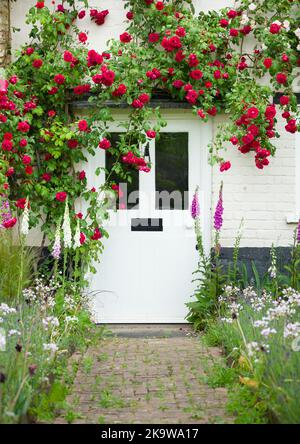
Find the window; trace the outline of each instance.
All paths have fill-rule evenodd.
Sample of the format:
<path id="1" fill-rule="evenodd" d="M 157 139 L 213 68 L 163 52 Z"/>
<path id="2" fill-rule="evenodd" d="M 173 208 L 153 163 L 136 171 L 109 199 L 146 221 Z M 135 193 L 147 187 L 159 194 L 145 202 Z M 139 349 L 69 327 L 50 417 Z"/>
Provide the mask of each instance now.
<path id="1" fill-rule="evenodd" d="M 161 133 L 159 140 L 156 141 L 155 152 L 155 171 L 156 193 L 156 209 L 188 209 L 188 166 L 188 133 L 182 132 L 175 133 Z"/>
<path id="2" fill-rule="evenodd" d="M 119 197 L 117 201 L 117 209 L 129 209 L 138 208 L 139 198 L 139 171 L 133 169 L 124 165 L 122 167 L 123 171 L 125 171 L 125 175 L 123 179 L 114 172 L 110 172 L 115 161 L 115 158 L 107 149 L 105 163 L 107 172 L 106 175 L 106 180 L 109 175 L 109 181 L 119 185 L 120 190 Z M 117 147 L 117 143 L 119 140 L 121 133 L 111 133 L 110 139 L 112 147 Z"/>

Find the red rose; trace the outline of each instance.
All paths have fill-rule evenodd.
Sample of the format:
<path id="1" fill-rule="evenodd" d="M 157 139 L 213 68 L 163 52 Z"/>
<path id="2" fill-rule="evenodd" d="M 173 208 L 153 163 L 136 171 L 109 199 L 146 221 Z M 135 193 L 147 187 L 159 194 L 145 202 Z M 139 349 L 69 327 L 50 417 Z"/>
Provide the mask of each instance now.
<path id="1" fill-rule="evenodd" d="M 57 114 L 56 113 L 54 110 L 49 110 L 48 113 L 48 117 L 52 118 L 53 117 Z"/>
<path id="2" fill-rule="evenodd" d="M 44 173 L 41 177 L 43 178 L 41 179 L 47 182 L 49 182 L 51 179 L 51 175 L 47 173 Z"/>
<path id="3" fill-rule="evenodd" d="M 18 82 L 18 77 L 15 75 L 14 75 L 10 77 L 9 82 L 14 85 Z"/>
<path id="4" fill-rule="evenodd" d="M 79 131 L 86 132 L 88 129 L 88 124 L 86 120 L 80 120 L 78 123 L 78 127 Z"/>
<path id="5" fill-rule="evenodd" d="M 271 58 L 265 58 L 263 62 L 264 65 L 266 69 L 269 69 L 272 65 L 273 62 Z"/>
<path id="6" fill-rule="evenodd" d="M 286 62 L 284 63 L 289 62 L 289 57 L 285 54 L 283 54 L 281 58 L 283 62 Z"/>
<path id="7" fill-rule="evenodd" d="M 85 243 L 86 237 L 84 234 L 85 233 L 80 232 L 80 244 L 83 245 Z"/>
<path id="8" fill-rule="evenodd" d="M 265 114 L 266 118 L 269 119 L 273 119 L 275 117 L 276 113 L 276 109 L 274 105 L 269 105 L 266 107 Z"/>
<path id="9" fill-rule="evenodd" d="M 289 104 L 290 99 L 289 98 L 289 97 L 284 95 L 282 96 L 281 96 L 279 100 L 281 105 L 285 105 Z"/>
<path id="10" fill-rule="evenodd" d="M 138 100 L 144 104 L 148 103 L 150 99 L 150 97 L 147 93 L 143 93 L 139 95 Z"/>
<path id="11" fill-rule="evenodd" d="M 203 76 L 203 72 L 201 70 L 197 69 L 193 70 L 192 70 L 189 75 L 192 79 L 196 80 L 200 80 Z"/>
<path id="12" fill-rule="evenodd" d="M 281 27 L 282 26 L 276 23 L 272 23 L 270 26 L 269 30 L 272 34 L 276 34 L 280 32 Z"/>
<path id="13" fill-rule="evenodd" d="M 78 38 L 81 43 L 85 43 L 86 42 L 88 38 L 86 33 L 85 32 L 81 32 L 78 34 Z"/>
<path id="14" fill-rule="evenodd" d="M 87 177 L 86 176 L 85 170 L 84 172 L 83 170 L 79 172 L 78 176 L 79 180 L 83 180 Z"/>
<path id="15" fill-rule="evenodd" d="M 25 168 L 25 173 L 29 175 L 32 175 L 33 173 L 33 167 L 31 165 L 27 165 Z"/>
<path id="16" fill-rule="evenodd" d="M 45 6 L 44 1 L 38 1 L 35 6 L 36 6 L 37 9 L 43 9 Z"/>
<path id="17" fill-rule="evenodd" d="M 26 165 L 30 164 L 32 159 L 31 158 L 31 157 L 25 154 L 24 156 L 23 154 L 22 161 L 24 165 Z"/>
<path id="18" fill-rule="evenodd" d="M 79 95 L 87 93 L 90 91 L 91 87 L 89 84 L 85 84 L 83 85 L 79 85 L 73 88 L 73 91 L 75 95 Z"/>
<path id="19" fill-rule="evenodd" d="M 75 216 L 77 217 L 75 218 L 82 219 L 83 218 L 83 214 L 80 212 L 78 212 Z"/>
<path id="20" fill-rule="evenodd" d="M 223 172 L 229 170 L 231 167 L 231 162 L 229 161 L 225 161 L 227 162 L 222 162 L 220 166 L 220 172 Z"/>
<path id="21" fill-rule="evenodd" d="M 96 50 L 89 50 L 88 52 L 87 61 L 88 67 L 99 65 L 101 65 L 103 62 L 103 56 L 95 51 Z"/>
<path id="22" fill-rule="evenodd" d="M 164 9 L 164 3 L 162 1 L 158 1 L 155 6 L 158 11 L 159 9 L 159 11 Z"/>
<path id="23" fill-rule="evenodd" d="M 206 117 L 204 111 L 201 109 L 200 108 L 197 112 L 198 116 L 203 119 Z"/>
<path id="24" fill-rule="evenodd" d="M 19 146 L 22 147 L 26 147 L 28 143 L 26 139 L 21 139 L 19 143 Z"/>
<path id="25" fill-rule="evenodd" d="M 65 61 L 69 63 L 73 62 L 74 61 L 74 57 L 70 51 L 65 51 L 63 56 L 64 60 Z"/>
<path id="26" fill-rule="evenodd" d="M 249 133 L 250 132 L 255 138 L 259 133 L 259 129 L 256 125 L 252 124 L 250 125 L 249 125 L 247 129 Z"/>
<path id="27" fill-rule="evenodd" d="M 115 97 L 119 97 L 123 95 L 127 92 L 127 88 L 124 84 L 120 84 L 117 89 L 115 89 L 112 93 L 113 96 Z"/>
<path id="28" fill-rule="evenodd" d="M 78 147 L 78 141 L 75 139 L 70 139 L 67 143 L 68 147 L 72 149 L 74 149 Z"/>
<path id="29" fill-rule="evenodd" d="M 56 199 L 61 202 L 64 202 L 65 201 L 67 197 L 67 193 L 63 191 L 59 192 L 57 192 L 56 195 Z"/>
<path id="30" fill-rule="evenodd" d="M 227 13 L 228 18 L 234 19 L 232 18 L 234 18 L 238 15 L 237 11 L 233 10 L 229 10 Z"/>
<path id="31" fill-rule="evenodd" d="M 191 89 L 189 90 L 188 91 L 186 95 L 185 98 L 190 104 L 195 104 L 199 95 L 198 92 L 192 89 Z"/>
<path id="32" fill-rule="evenodd" d="M 237 37 L 239 35 L 239 31 L 237 29 L 233 28 L 231 28 L 229 32 L 230 36 L 233 37 Z"/>
<path id="33" fill-rule="evenodd" d="M 136 109 L 143 108 L 144 104 L 138 99 L 134 99 L 131 106 Z"/>
<path id="34" fill-rule="evenodd" d="M 100 228 L 95 228 L 94 231 L 94 233 L 91 238 L 93 240 L 99 240 L 102 236 L 102 234 L 100 230 L 98 229 Z"/>
<path id="35" fill-rule="evenodd" d="M 33 54 L 34 50 L 35 49 L 31 47 L 27 47 L 29 48 L 26 48 L 25 52 L 28 56 L 29 55 Z"/>
<path id="36" fill-rule="evenodd" d="M 83 10 L 78 13 L 78 17 L 79 19 L 83 19 L 84 18 L 86 14 L 85 10 Z"/>
<path id="37" fill-rule="evenodd" d="M 212 107 L 208 109 L 207 108 L 207 113 L 212 116 L 215 116 L 217 113 L 217 108 L 214 106 Z"/>
<path id="38" fill-rule="evenodd" d="M 151 138 L 152 139 L 156 137 L 156 131 L 152 130 L 147 130 L 146 133 L 147 137 Z"/>
<path id="39" fill-rule="evenodd" d="M 178 63 L 179 63 L 184 60 L 186 56 L 185 55 L 182 50 L 180 50 L 176 53 L 175 57 L 175 61 Z"/>
<path id="40" fill-rule="evenodd" d="M 291 133 L 293 134 L 297 132 L 297 127 L 296 120 L 294 119 L 290 119 L 292 120 L 288 121 L 287 125 L 285 127 L 286 131 Z"/>
<path id="41" fill-rule="evenodd" d="M 16 203 L 16 207 L 22 209 L 26 208 L 25 207 L 26 201 L 28 199 L 24 198 L 21 198 L 17 199 Z M 30 207 L 29 203 L 28 206 L 29 207 Z"/>
<path id="42" fill-rule="evenodd" d="M 56 87 L 52 87 L 49 91 L 48 89 L 48 94 L 51 95 L 53 95 L 57 93 L 58 92 L 58 88 Z"/>
<path id="43" fill-rule="evenodd" d="M 105 69 L 107 70 L 103 70 L 102 73 L 101 82 L 106 86 L 111 86 L 113 83 L 115 79 L 115 72 L 111 70 Z"/>
<path id="44" fill-rule="evenodd" d="M 282 117 L 285 119 L 289 119 L 290 117 L 290 113 L 287 111 L 286 111 L 282 113 Z"/>
<path id="45" fill-rule="evenodd" d="M 61 74 L 56 74 L 54 77 L 54 81 L 55 83 L 60 85 L 64 83 L 65 81 L 65 76 Z"/>
<path id="46" fill-rule="evenodd" d="M 6 173 L 7 178 L 8 177 L 12 176 L 15 172 L 14 168 L 13 167 L 9 167 Z"/>
<path id="47" fill-rule="evenodd" d="M 111 147 L 111 143 L 107 138 L 103 138 L 99 143 L 99 148 L 103 149 L 105 150 L 110 148 Z"/>
<path id="48" fill-rule="evenodd" d="M 16 218 L 12 218 L 8 220 L 7 220 L 2 223 L 3 227 L 7 229 L 11 228 L 16 224 L 17 220 Z"/>
<path id="49" fill-rule="evenodd" d="M 13 143 L 10 141 L 12 140 L 4 139 L 2 143 L 2 147 L 4 151 L 11 151 L 13 148 Z"/>
<path id="50" fill-rule="evenodd" d="M 253 119 L 257 118 L 259 114 L 259 110 L 255 107 L 250 107 L 247 111 L 247 116 L 252 119 Z"/>
<path id="51" fill-rule="evenodd" d="M 19 122 L 17 127 L 18 131 L 26 133 L 30 130 L 30 126 L 27 121 L 23 121 Z"/>
<path id="52" fill-rule="evenodd" d="M 43 61 L 40 59 L 35 59 L 32 64 L 32 66 L 38 69 L 39 68 L 43 65 Z"/>
<path id="53" fill-rule="evenodd" d="M 285 84 L 287 82 L 287 78 L 286 74 L 282 73 L 278 73 L 276 76 L 276 81 L 280 84 Z"/>
<path id="54" fill-rule="evenodd" d="M 221 19 L 219 22 L 220 26 L 225 28 L 226 27 L 227 27 L 229 22 L 228 21 L 227 19 Z"/>
<path id="55" fill-rule="evenodd" d="M 127 32 L 125 32 L 121 34 L 120 37 L 120 41 L 123 43 L 128 43 L 132 40 L 132 36 Z"/>
<path id="56" fill-rule="evenodd" d="M 230 138 L 230 140 L 233 145 L 237 145 L 238 143 L 238 138 L 235 136 L 234 136 Z"/>
<path id="57" fill-rule="evenodd" d="M 132 11 L 128 11 L 126 15 L 126 17 L 128 20 L 132 20 L 134 16 L 133 12 Z"/>
<path id="58" fill-rule="evenodd" d="M 175 87 L 173 88 L 180 89 L 183 87 L 184 83 L 182 80 L 176 80 L 171 84 Z"/>
<path id="59" fill-rule="evenodd" d="M 148 41 L 151 43 L 155 43 L 159 40 L 160 36 L 159 33 L 153 32 L 155 33 L 150 33 L 148 36 Z"/>

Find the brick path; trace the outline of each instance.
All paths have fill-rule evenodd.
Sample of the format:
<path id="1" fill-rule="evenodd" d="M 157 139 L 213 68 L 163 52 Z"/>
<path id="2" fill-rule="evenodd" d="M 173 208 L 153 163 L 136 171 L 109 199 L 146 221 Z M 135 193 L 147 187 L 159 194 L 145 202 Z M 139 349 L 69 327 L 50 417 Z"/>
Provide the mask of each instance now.
<path id="1" fill-rule="evenodd" d="M 181 337 L 140 338 L 136 337 L 114 337 L 103 340 L 98 347 L 90 348 L 79 366 L 73 390 L 66 402 L 72 407 L 71 412 L 57 419 L 56 423 L 72 422 L 77 423 L 117 424 L 144 423 L 164 424 L 213 423 L 232 422 L 225 412 L 226 396 L 226 389 L 222 388 L 213 389 L 205 384 L 203 377 L 214 359 L 220 359 L 220 350 L 213 348 L 207 349 L 197 337 L 185 336 Z"/>

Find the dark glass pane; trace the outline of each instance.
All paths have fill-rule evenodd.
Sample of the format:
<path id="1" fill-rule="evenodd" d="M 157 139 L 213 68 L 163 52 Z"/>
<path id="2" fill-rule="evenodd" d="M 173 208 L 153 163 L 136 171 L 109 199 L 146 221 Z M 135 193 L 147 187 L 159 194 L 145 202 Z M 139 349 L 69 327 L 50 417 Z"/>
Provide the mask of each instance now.
<path id="1" fill-rule="evenodd" d="M 188 190 L 188 133 L 179 132 L 181 133 L 161 133 L 160 139 L 156 141 L 155 163 L 156 189 L 156 209 L 188 209 L 188 199 L 186 198 Z"/>
<path id="2" fill-rule="evenodd" d="M 113 171 L 109 178 L 109 182 L 113 182 L 119 186 L 121 190 L 122 194 L 117 201 L 117 209 L 126 209 L 138 208 L 139 198 L 138 199 L 139 187 L 139 172 L 132 169 L 123 164 L 122 169 L 127 174 L 132 178 L 131 182 L 121 178 L 115 173 Z M 110 154 L 109 150 L 106 150 L 106 156 L 105 163 L 107 171 L 106 177 L 110 172 L 115 161 L 115 157 Z M 122 133 L 111 133 L 110 138 L 111 144 L 113 148 L 117 147 L 117 143 Z"/>

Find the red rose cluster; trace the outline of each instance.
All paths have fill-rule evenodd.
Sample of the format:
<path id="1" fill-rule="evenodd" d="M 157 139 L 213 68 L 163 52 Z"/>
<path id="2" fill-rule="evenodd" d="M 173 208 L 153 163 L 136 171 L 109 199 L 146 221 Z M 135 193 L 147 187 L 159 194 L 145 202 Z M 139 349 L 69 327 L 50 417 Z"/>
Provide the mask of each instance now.
<path id="1" fill-rule="evenodd" d="M 90 12 L 90 14 L 91 20 L 95 22 L 99 26 L 104 24 L 106 18 L 110 11 L 106 10 L 99 11 L 95 9 L 91 9 Z"/>
<path id="2" fill-rule="evenodd" d="M 129 151 L 126 155 L 122 156 L 122 161 L 127 164 L 133 166 L 139 170 L 141 171 L 148 172 L 150 171 L 150 169 L 144 159 L 140 157 L 138 157 L 131 151 Z"/>
<path id="3" fill-rule="evenodd" d="M 237 145 L 240 152 L 245 154 L 251 151 L 255 151 L 255 163 L 257 168 L 262 169 L 269 164 L 268 156 L 272 153 L 267 149 L 262 148 L 262 143 L 267 139 L 273 138 L 275 135 L 274 127 L 275 123 L 276 110 L 274 104 L 268 104 L 262 116 L 260 111 L 256 106 L 245 107 L 244 112 L 235 122 L 237 129 L 240 133 L 239 137 L 233 135 L 230 140 L 233 145 Z"/>

